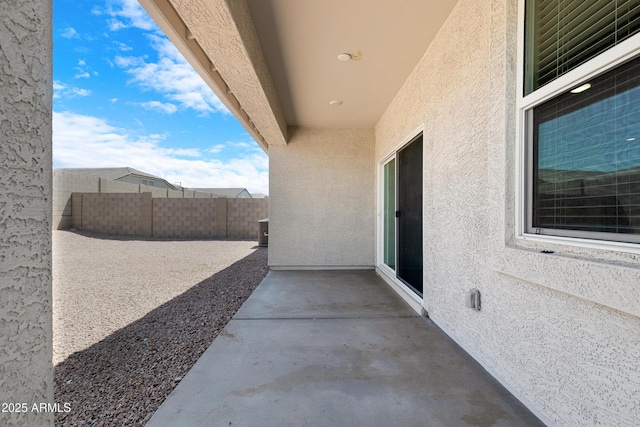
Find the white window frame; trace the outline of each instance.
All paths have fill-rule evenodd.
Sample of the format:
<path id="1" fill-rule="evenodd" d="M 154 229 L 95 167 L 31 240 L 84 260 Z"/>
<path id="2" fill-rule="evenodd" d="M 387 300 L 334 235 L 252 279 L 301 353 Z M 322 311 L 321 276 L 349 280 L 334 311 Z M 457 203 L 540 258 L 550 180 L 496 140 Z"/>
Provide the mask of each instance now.
<path id="1" fill-rule="evenodd" d="M 532 195 L 528 182 L 529 167 L 528 160 L 532 155 L 527 126 L 527 114 L 533 108 L 554 97 L 579 85 L 583 82 L 603 73 L 640 54 L 640 34 L 635 35 L 602 53 L 528 95 L 524 96 L 525 24 L 525 0 L 519 0 L 518 9 L 516 101 L 516 178 L 516 207 L 515 212 L 516 238 L 525 241 L 553 243 L 588 248 L 611 250 L 640 253 L 640 244 L 583 238 L 533 234 L 527 231 L 528 211 Z"/>

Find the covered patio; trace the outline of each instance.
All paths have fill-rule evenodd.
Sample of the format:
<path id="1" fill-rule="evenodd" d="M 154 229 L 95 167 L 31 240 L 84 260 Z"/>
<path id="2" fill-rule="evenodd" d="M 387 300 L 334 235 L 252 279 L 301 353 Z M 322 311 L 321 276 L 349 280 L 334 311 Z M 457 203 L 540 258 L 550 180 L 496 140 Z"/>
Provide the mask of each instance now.
<path id="1" fill-rule="evenodd" d="M 596 205 L 615 207 L 616 216 L 598 215 L 597 224 L 539 223 L 535 200 L 546 198 L 538 183 L 546 168 L 558 170 L 582 189 L 591 159 L 633 159 L 634 163 L 607 161 L 593 171 L 630 176 L 640 170 L 640 123 L 635 113 L 640 95 L 640 10 L 632 1 L 462 0 L 351 1 L 233 0 L 138 0 L 157 24 L 269 157 L 269 265 L 274 271 L 152 420 L 150 425 L 253 424 L 336 424 L 408 425 L 523 424 L 537 421 L 497 385 L 498 381 L 549 426 L 637 426 L 640 418 L 640 246 L 640 221 L 630 233 L 628 218 L 639 221 L 638 206 L 618 197 L 615 186 L 601 185 L 605 196 Z M 5 282 L 0 323 L 3 350 L 1 398 L 4 402 L 54 403 L 52 353 L 51 173 L 52 75 L 51 1 L 0 2 L 6 23 L 0 29 L 3 38 L 0 113 L 4 120 L 0 158 L 0 211 L 5 219 L 0 239 L 0 274 Z M 636 103 L 620 109 L 620 118 L 584 119 L 604 133 L 578 126 L 568 145 L 555 136 L 540 145 L 538 112 L 575 94 L 590 108 L 617 92 Z M 1 414 L 2 425 L 53 425 L 53 413 Z M 567 146 L 566 163 L 534 161 L 547 155 L 539 147 Z M 553 66 L 552 81 L 539 80 L 545 61 L 573 65 L 570 71 Z M 474 289 L 482 293 L 482 311 L 468 309 L 465 299 Z M 408 266 L 417 282 L 403 285 L 403 266 Z M 415 244 L 403 245 L 400 236 L 416 237 Z M 606 34 L 611 43 L 588 43 Z M 572 196 L 558 186 L 559 201 Z M 386 288 L 373 272 L 373 268 L 394 290 Z M 636 190 L 640 180 L 620 184 Z M 620 122 L 624 131 L 608 133 Z M 412 200 L 408 216 L 402 202 Z M 430 320 L 415 316 L 425 309 Z M 317 272 L 334 269 L 369 271 Z"/>
<path id="2" fill-rule="evenodd" d="M 371 270 L 291 271 L 271 272 L 147 424 L 149 426 L 326 426 L 345 425 L 360 426 L 420 425 L 439 426 L 535 426 L 543 424 L 431 321 L 418 315 Z"/>

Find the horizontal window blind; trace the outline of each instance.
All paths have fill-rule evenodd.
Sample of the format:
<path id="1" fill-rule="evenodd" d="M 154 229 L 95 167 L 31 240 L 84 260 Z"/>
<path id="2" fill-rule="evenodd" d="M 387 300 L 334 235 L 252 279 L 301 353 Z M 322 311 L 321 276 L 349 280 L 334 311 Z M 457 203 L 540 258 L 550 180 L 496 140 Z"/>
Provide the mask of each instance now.
<path id="1" fill-rule="evenodd" d="M 640 235 L 640 58 L 628 62 L 609 72 L 590 81 L 591 88 L 579 94 L 568 92 L 533 108 L 533 156 L 532 174 L 533 200 L 531 212 L 531 232 L 544 234 L 546 229 L 618 234 L 611 240 L 636 241 L 622 235 Z M 563 234 L 556 231 L 550 234 Z"/>
<path id="2" fill-rule="evenodd" d="M 525 95 L 530 93 L 640 31 L 640 0 L 526 0 L 526 14 Z"/>

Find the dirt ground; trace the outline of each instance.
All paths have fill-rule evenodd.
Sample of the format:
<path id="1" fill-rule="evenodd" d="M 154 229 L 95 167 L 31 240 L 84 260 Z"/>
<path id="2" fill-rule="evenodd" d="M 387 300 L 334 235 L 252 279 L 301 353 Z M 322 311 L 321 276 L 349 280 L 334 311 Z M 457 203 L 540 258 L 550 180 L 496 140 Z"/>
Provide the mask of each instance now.
<path id="1" fill-rule="evenodd" d="M 205 240 L 195 241 L 146 240 L 85 234 L 68 231 L 53 231 L 53 307 L 55 384 L 56 402 L 71 403 L 71 412 L 56 414 L 56 425 L 141 425 L 147 420 L 218 334 L 268 272 L 266 248 L 259 248 L 256 241 Z"/>

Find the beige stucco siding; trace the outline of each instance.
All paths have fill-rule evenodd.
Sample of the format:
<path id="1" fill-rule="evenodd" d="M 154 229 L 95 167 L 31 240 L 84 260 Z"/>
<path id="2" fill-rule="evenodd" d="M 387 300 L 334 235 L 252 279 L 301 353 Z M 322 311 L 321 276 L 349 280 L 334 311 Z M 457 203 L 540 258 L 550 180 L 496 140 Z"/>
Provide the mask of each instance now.
<path id="1" fill-rule="evenodd" d="M 269 212 L 269 264 L 273 267 L 372 267 L 374 263 L 375 231 L 375 196 L 374 137 L 373 130 L 350 129 L 323 129 L 291 128 L 288 146 L 269 146 L 270 168 L 270 194 L 278 195 L 270 199 Z"/>
<path id="2" fill-rule="evenodd" d="M 0 426 L 44 426 L 53 424 L 53 413 L 33 411 L 33 404 L 53 403 L 52 337 L 51 242 L 52 179 L 51 162 L 51 115 L 52 81 L 51 2 L 32 0 L 0 2 L 0 157 L 0 403 L 4 404 L 0 413 Z"/>
<path id="3" fill-rule="evenodd" d="M 443 28 L 376 127 L 376 163 L 380 162 L 418 126 L 424 125 L 424 305 L 430 317 L 468 351 L 549 425 L 634 425 L 640 417 L 637 361 L 640 357 L 640 269 L 635 254 L 553 244 L 535 244 L 515 238 L 516 144 L 516 0 L 460 0 Z M 482 293 L 482 310 L 476 313 L 465 306 L 465 292 L 476 286 Z M 555 254 L 540 254 L 541 249 L 554 250 Z"/>

